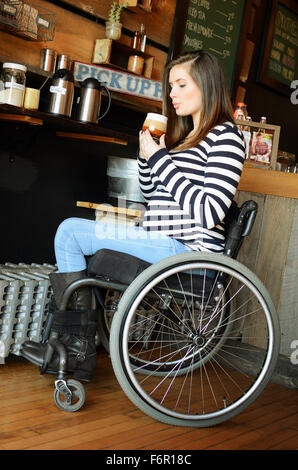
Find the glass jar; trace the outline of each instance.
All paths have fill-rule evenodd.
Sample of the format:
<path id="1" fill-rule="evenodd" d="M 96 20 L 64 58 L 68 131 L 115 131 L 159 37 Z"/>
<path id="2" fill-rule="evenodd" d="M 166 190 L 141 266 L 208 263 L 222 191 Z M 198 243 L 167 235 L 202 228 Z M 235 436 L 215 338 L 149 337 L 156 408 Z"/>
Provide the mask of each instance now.
<path id="1" fill-rule="evenodd" d="M 0 93 L 0 102 L 16 106 L 22 107 L 23 105 L 25 89 L 27 67 L 23 65 L 14 63 L 4 63 L 1 78 L 4 88 Z"/>
<path id="2" fill-rule="evenodd" d="M 122 28 L 122 23 L 117 23 L 109 21 L 106 21 L 105 26 L 106 24 L 105 33 L 106 38 L 110 39 L 119 40 L 121 36 Z"/>

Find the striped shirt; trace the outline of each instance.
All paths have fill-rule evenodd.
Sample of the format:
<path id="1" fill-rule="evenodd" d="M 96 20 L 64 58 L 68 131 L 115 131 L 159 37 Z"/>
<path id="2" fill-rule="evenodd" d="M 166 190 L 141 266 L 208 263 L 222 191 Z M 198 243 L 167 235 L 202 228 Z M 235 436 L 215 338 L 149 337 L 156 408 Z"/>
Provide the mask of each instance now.
<path id="1" fill-rule="evenodd" d="M 240 179 L 244 160 L 244 142 L 242 134 L 233 123 L 226 122 L 213 128 L 197 146 L 186 150 L 175 150 L 169 152 L 166 148 L 162 148 L 152 155 L 148 161 L 139 156 L 138 162 L 140 187 L 144 197 L 148 203 L 143 220 L 143 229 L 150 231 L 157 231 L 174 238 L 196 251 L 223 252 L 225 241 L 224 225 L 223 221 L 232 202 Z"/>

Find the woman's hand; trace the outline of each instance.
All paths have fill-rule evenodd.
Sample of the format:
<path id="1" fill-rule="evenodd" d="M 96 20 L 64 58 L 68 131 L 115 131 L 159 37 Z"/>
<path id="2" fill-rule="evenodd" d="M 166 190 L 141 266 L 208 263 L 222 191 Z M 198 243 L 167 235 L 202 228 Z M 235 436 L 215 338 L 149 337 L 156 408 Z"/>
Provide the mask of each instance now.
<path id="1" fill-rule="evenodd" d="M 150 157 L 156 152 L 162 148 L 165 148 L 165 133 L 161 136 L 159 144 L 155 142 L 150 133 L 148 130 L 144 130 L 146 131 L 140 131 L 139 135 L 140 153 L 140 157 L 144 158 L 145 160 L 149 160 Z"/>

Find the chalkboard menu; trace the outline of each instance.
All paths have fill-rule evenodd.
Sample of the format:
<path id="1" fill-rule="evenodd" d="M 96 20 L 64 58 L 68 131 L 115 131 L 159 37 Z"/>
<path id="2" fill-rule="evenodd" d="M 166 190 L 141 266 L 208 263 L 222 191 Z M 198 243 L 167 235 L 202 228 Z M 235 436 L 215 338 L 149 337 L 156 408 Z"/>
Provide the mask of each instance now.
<path id="1" fill-rule="evenodd" d="M 276 1 L 271 16 L 267 37 L 261 77 L 261 81 L 276 88 L 287 93 L 291 92 L 290 91 L 291 82 L 298 78 L 298 7 L 296 3 L 288 1 Z"/>
<path id="2" fill-rule="evenodd" d="M 175 32 L 172 36 L 172 55 L 174 56 L 182 52 L 200 49 L 207 50 L 218 58 L 223 67 L 228 84 L 232 85 L 233 76 L 239 43 L 243 15 L 245 4 L 245 0 L 180 0 L 177 4 Z"/>

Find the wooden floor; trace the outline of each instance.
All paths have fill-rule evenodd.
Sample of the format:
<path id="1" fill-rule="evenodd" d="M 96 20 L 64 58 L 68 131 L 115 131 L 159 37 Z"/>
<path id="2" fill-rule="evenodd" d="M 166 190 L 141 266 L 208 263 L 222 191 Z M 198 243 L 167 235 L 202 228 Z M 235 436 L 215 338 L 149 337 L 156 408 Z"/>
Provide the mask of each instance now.
<path id="1" fill-rule="evenodd" d="M 212 428 L 197 429 L 174 427 L 155 421 L 138 410 L 126 397 L 115 379 L 109 357 L 105 352 L 100 350 L 98 356 L 98 367 L 94 380 L 85 386 L 87 396 L 85 405 L 80 411 L 73 413 L 63 412 L 57 408 L 53 400 L 54 384 L 54 376 L 46 375 L 41 376 L 35 366 L 16 356 L 8 356 L 5 365 L 0 365 L 0 450 L 138 450 L 203 449 L 207 450 L 264 449 L 298 450 L 298 394 L 296 390 L 270 383 L 257 400 L 246 410 L 230 421 Z"/>

